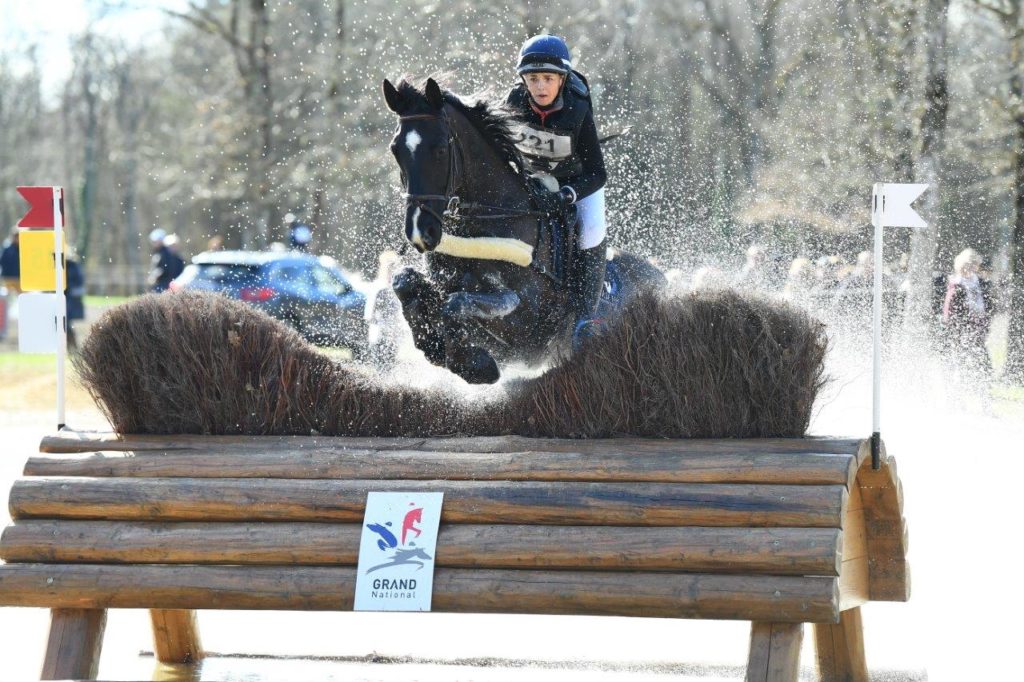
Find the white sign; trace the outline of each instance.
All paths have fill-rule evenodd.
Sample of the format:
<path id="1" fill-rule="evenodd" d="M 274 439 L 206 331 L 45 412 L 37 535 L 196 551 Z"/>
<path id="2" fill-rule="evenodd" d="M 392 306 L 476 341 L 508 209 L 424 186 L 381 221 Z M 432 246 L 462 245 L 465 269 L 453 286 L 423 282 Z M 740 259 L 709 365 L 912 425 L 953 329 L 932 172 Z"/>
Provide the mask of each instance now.
<path id="1" fill-rule="evenodd" d="M 552 168 L 557 162 L 569 157 L 572 152 L 571 137 L 567 135 L 560 135 L 556 132 L 524 124 L 514 131 L 514 141 L 516 145 L 523 154 L 532 157 L 541 157 L 552 161 Z"/>
<path id="2" fill-rule="evenodd" d="M 354 606 L 355 611 L 430 611 L 433 587 L 434 559 L 444 493 L 386 492 L 370 492 L 368 494 L 359 550 Z"/>
<path id="3" fill-rule="evenodd" d="M 18 331 L 19 351 L 23 353 L 56 353 L 58 349 L 58 340 L 57 325 L 58 305 L 57 294 L 50 292 L 32 292 L 19 294 L 18 299 L 19 318 Z"/>
<path id="4" fill-rule="evenodd" d="M 926 223 L 911 205 L 927 188 L 928 184 L 910 184 L 876 183 L 873 187 L 872 210 L 873 221 L 877 221 L 878 225 L 883 227 L 896 226 L 921 228 L 928 227 Z"/>

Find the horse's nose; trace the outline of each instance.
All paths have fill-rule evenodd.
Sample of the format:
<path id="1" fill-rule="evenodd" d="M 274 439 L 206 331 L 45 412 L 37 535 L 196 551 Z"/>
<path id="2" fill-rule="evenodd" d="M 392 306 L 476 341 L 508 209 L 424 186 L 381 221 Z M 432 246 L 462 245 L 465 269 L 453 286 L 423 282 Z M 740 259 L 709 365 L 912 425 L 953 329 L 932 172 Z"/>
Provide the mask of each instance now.
<path id="1" fill-rule="evenodd" d="M 430 251 L 436 248 L 441 238 L 441 224 L 431 212 L 424 210 L 422 206 L 411 205 L 407 215 L 406 233 L 408 240 L 421 252 Z"/>

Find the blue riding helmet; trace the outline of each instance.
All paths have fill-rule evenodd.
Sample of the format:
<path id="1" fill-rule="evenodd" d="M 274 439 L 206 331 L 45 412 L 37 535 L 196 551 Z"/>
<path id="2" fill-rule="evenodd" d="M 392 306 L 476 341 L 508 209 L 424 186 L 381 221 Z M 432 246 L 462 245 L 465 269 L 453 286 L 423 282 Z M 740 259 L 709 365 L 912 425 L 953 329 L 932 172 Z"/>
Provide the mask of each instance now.
<path id="1" fill-rule="evenodd" d="M 560 37 L 552 35 L 538 35 L 527 40 L 521 48 L 516 69 L 519 76 L 532 72 L 552 72 L 567 75 L 572 69 L 571 53 L 565 41 Z"/>

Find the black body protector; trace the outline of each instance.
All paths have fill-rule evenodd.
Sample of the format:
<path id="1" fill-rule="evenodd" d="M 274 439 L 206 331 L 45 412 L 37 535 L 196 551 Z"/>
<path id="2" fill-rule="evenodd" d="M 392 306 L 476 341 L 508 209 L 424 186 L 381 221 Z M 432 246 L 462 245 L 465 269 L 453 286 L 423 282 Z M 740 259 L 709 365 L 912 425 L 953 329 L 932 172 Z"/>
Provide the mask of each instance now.
<path id="1" fill-rule="evenodd" d="M 535 109 L 525 84 L 521 83 L 514 87 L 507 96 L 506 103 L 518 113 L 522 126 L 518 132 L 517 146 L 528 162 L 532 171 L 556 177 L 560 186 L 571 186 L 578 200 L 602 188 L 607 179 L 593 118 L 589 89 L 583 77 L 572 70 L 567 77 L 567 81 L 555 103 L 545 113 Z"/>
<path id="2" fill-rule="evenodd" d="M 551 175 L 557 180 L 558 187 L 547 187 L 553 191 L 566 186 L 572 188 L 573 201 L 585 198 L 602 188 L 606 181 L 606 173 L 593 115 L 589 89 L 585 79 L 575 71 L 570 71 L 560 94 L 555 103 L 546 110 L 539 110 L 533 104 L 525 84 L 521 83 L 512 89 L 505 103 L 518 112 L 522 126 L 518 133 L 517 145 L 534 173 Z M 572 291 L 575 333 L 574 344 L 594 331 L 594 317 L 604 285 L 606 248 L 603 242 L 594 248 L 576 251 L 569 273 L 569 283 Z M 570 241 L 577 244 L 576 235 L 572 233 Z"/>

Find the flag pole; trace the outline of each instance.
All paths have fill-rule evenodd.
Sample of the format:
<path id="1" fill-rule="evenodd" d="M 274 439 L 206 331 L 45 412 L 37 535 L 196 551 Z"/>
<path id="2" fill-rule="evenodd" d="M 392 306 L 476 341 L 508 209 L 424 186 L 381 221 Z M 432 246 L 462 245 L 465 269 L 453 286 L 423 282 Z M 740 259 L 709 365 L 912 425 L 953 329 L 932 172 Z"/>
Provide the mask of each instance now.
<path id="1" fill-rule="evenodd" d="M 57 337 L 57 355 L 56 360 L 57 382 L 56 388 L 57 396 L 57 431 L 62 430 L 66 426 L 65 411 L 65 360 L 67 349 L 67 319 L 66 298 L 64 294 L 65 271 L 64 260 L 64 238 L 63 191 L 62 187 L 52 186 L 53 198 L 54 236 L 54 249 L 56 280 L 55 288 L 56 296 L 56 317 L 55 322 Z"/>
<path id="2" fill-rule="evenodd" d="M 872 468 L 876 470 L 880 469 L 880 409 L 881 387 L 881 341 L 883 246 L 882 216 L 885 210 L 885 196 L 883 183 L 876 183 L 873 187 L 872 223 L 874 228 L 873 294 L 873 387 L 871 448 Z"/>

